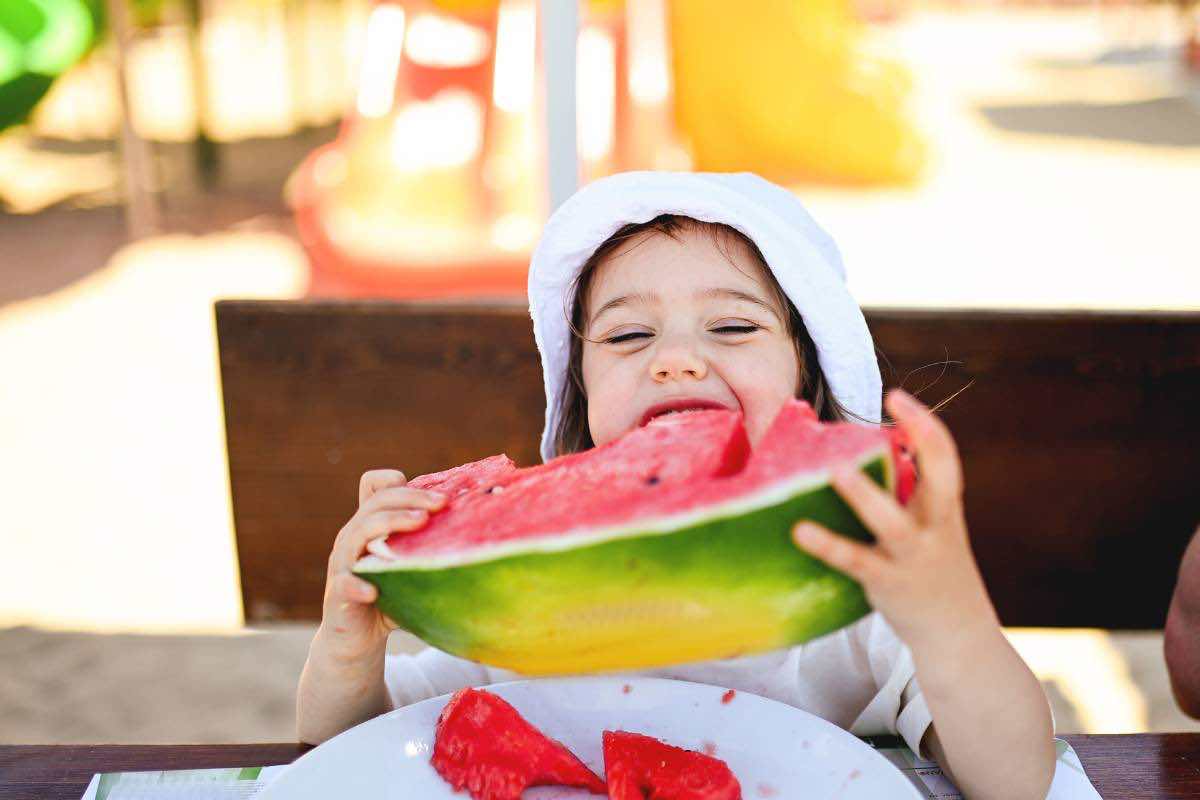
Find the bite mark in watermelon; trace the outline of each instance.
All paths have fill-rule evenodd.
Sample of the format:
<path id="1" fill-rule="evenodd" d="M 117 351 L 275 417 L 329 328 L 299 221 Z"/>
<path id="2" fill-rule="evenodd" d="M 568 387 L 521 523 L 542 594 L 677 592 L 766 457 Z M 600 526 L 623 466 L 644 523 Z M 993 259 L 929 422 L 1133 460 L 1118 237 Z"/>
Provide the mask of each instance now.
<path id="1" fill-rule="evenodd" d="M 871 535 L 829 484 L 832 469 L 849 463 L 892 491 L 911 492 L 912 466 L 889 430 L 847 423 L 821 424 L 806 404 L 795 400 L 785 405 L 753 453 L 738 413 L 719 410 L 689 411 L 658 418 L 601 447 L 520 470 L 507 456 L 496 456 L 410 481 L 410 486 L 444 492 L 449 502 L 419 531 L 392 534 L 387 541 L 388 557 L 369 555 L 358 562 L 354 572 L 379 587 L 379 608 L 403 627 L 443 651 L 531 675 L 641 668 L 733 656 L 788 646 L 828 633 L 856 620 L 869 610 L 860 585 L 794 546 L 790 531 L 797 520 L 810 519 L 857 540 L 871 541 Z"/>
<path id="2" fill-rule="evenodd" d="M 740 784 L 725 762 L 712 756 L 676 747 L 645 735 L 621 731 L 603 731 L 603 749 L 609 800 L 741 800 Z"/>
<path id="3" fill-rule="evenodd" d="M 447 703 L 438 720 L 431 763 L 437 772 L 457 791 L 466 789 L 474 800 L 519 800 L 524 789 L 535 786 L 554 785 L 584 788 L 595 794 L 606 794 L 605 783 L 562 744 L 548 737 L 521 716 L 514 707 L 498 696 L 482 690 L 469 688 L 458 691 Z"/>

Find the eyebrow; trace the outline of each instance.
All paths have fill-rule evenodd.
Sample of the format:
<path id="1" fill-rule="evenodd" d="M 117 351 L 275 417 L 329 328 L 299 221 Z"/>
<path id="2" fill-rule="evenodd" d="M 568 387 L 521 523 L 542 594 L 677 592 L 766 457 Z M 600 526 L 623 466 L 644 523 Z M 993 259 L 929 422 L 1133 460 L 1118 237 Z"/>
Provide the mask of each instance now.
<path id="1" fill-rule="evenodd" d="M 778 319 L 779 317 L 778 311 L 769 303 L 754 295 L 739 290 L 727 288 L 710 288 L 697 293 L 697 296 L 716 299 L 725 298 L 740 300 L 759 306 L 770 313 Z"/>
<path id="2" fill-rule="evenodd" d="M 639 304 L 646 305 L 657 301 L 659 296 L 655 293 L 643 294 L 639 293 L 619 296 L 603 304 L 595 313 L 591 315 L 591 322 L 593 322 L 607 311 L 617 308 L 633 304 Z"/>
<path id="3" fill-rule="evenodd" d="M 779 319 L 779 313 L 771 304 L 749 293 L 731 288 L 715 287 L 696 291 L 695 296 L 700 298 L 717 299 L 724 298 L 744 301 L 759 306 Z M 638 293 L 619 296 L 603 304 L 591 317 L 590 324 L 600 317 L 604 312 L 617 308 L 634 304 L 648 304 L 659 301 L 658 295 L 652 292 L 648 294 Z"/>

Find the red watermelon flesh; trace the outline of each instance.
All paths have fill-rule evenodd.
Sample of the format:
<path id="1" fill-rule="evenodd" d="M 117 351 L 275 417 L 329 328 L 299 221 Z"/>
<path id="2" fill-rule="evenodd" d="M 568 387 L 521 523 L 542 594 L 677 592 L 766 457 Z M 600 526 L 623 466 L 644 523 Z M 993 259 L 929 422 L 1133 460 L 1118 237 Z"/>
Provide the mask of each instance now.
<path id="1" fill-rule="evenodd" d="M 711 756 L 673 746 L 648 736 L 624 731 L 603 731 L 603 748 L 609 800 L 740 800 L 741 794 L 739 782 L 724 761 Z"/>
<path id="2" fill-rule="evenodd" d="M 519 800 L 525 788 L 550 785 L 580 787 L 596 794 L 605 794 L 605 783 L 562 744 L 548 737 L 521 716 L 514 707 L 498 696 L 483 690 L 468 688 L 459 691 L 448 702 L 438 720 L 431 763 L 437 772 L 457 791 L 466 789 L 474 800 Z"/>
<path id="3" fill-rule="evenodd" d="M 896 494 L 898 501 L 902 504 L 907 504 L 915 491 L 917 479 L 916 460 L 906 433 L 901 428 L 893 428 L 889 430 L 892 457 L 896 466 Z"/>
<path id="4" fill-rule="evenodd" d="M 485 551 L 502 554 L 508 545 L 530 550 L 539 538 L 553 539 L 555 548 L 570 546 L 571 531 L 585 532 L 683 513 L 768 489 L 772 484 L 806 472 L 824 472 L 833 465 L 852 462 L 863 453 L 891 441 L 887 430 L 854 424 L 821 424 L 806 403 L 797 400 L 786 403 L 757 449 L 751 452 L 739 412 L 716 410 L 691 411 L 661 417 L 604 446 L 555 459 L 542 465 L 521 469 L 503 455 L 411 480 L 410 487 L 440 491 L 448 496 L 447 506 L 418 531 L 393 533 L 387 540 L 388 549 L 401 560 L 455 561 L 465 553 L 475 560 Z M 911 479 L 904 479 L 905 462 L 900 460 L 898 486 L 911 488 Z"/>
<path id="5" fill-rule="evenodd" d="M 829 484 L 832 471 L 849 466 L 905 499 L 913 484 L 912 464 L 893 432 L 850 423 L 821 424 L 806 403 L 787 402 L 752 453 L 738 413 L 720 410 L 682 412 L 651 421 L 608 444 L 522 470 L 502 455 L 413 480 L 410 485 L 445 492 L 449 502 L 418 531 L 394 533 L 355 565 L 354 573 L 378 586 L 380 611 L 434 647 L 473 660 L 531 675 L 634 669 L 741 655 L 788 646 L 827 634 L 865 615 L 870 607 L 861 585 L 795 546 L 790 532 L 797 520 L 812 519 L 849 538 L 870 542 L 872 534 Z"/>

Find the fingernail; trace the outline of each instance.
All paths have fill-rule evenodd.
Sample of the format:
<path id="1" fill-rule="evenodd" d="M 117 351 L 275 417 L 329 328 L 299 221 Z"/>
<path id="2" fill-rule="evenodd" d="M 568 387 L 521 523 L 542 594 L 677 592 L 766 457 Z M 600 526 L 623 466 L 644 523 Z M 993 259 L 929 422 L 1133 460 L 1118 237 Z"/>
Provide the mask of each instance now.
<path id="1" fill-rule="evenodd" d="M 367 549 L 370 553 L 386 560 L 396 560 L 396 555 L 387 544 L 386 537 L 372 540 L 367 544 Z"/>
<path id="2" fill-rule="evenodd" d="M 814 529 L 810 524 L 801 522 L 794 526 L 793 531 L 793 535 L 796 540 L 800 542 L 806 542 L 811 539 Z"/>

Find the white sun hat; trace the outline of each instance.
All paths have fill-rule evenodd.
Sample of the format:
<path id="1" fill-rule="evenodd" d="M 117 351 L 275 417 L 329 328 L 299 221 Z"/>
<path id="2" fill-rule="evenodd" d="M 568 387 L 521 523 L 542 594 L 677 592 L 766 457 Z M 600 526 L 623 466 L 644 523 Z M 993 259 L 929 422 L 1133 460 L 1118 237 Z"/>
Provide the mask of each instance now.
<path id="1" fill-rule="evenodd" d="M 647 222 L 664 213 L 730 225 L 757 244 L 776 279 L 799 312 L 816 348 L 819 364 L 835 397 L 846 409 L 865 420 L 881 419 L 881 379 L 872 339 L 861 311 L 845 285 L 845 271 L 837 246 L 792 193 L 752 173 L 712 173 L 639 171 L 616 174 L 589 183 L 564 202 L 548 220 L 531 260 L 528 289 L 536 345 L 541 358 L 546 396 L 545 426 L 540 446 L 544 461 L 554 457 L 554 434 L 561 412 L 559 405 L 567 373 L 571 331 L 567 317 L 572 298 L 567 296 L 584 263 L 600 245 L 625 224 Z"/>

